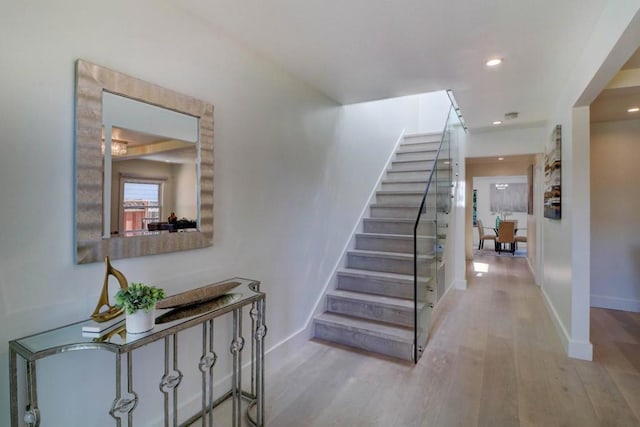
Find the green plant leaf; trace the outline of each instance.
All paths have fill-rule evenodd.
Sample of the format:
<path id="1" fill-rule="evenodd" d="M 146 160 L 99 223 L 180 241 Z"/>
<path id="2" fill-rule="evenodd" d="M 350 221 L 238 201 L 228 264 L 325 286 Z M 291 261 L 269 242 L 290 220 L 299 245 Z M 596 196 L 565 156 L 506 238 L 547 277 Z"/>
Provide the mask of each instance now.
<path id="1" fill-rule="evenodd" d="M 136 283 L 132 282 L 127 289 L 119 289 L 115 296 L 116 307 L 124 309 L 127 314 L 132 314 L 139 310 L 143 310 L 147 312 L 154 308 L 156 303 L 165 297 L 165 293 L 163 289 L 158 288 L 154 286 L 149 286 L 142 283 Z"/>

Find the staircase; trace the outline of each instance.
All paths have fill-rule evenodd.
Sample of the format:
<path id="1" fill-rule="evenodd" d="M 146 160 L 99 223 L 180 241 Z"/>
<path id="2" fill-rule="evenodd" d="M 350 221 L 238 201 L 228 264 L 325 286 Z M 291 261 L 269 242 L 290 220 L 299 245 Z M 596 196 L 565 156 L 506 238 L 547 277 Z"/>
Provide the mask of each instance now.
<path id="1" fill-rule="evenodd" d="M 415 320 L 414 299 L 414 226 L 429 174 L 432 168 L 440 142 L 441 134 L 406 135 L 399 146 L 376 195 L 376 202 L 371 204 L 369 217 L 363 219 L 362 232 L 355 235 L 355 248 L 346 254 L 346 267 L 336 271 L 336 289 L 326 292 L 326 311 L 314 318 L 314 337 L 344 345 L 405 360 L 414 360 L 414 324 Z M 427 294 L 435 294 L 430 265 L 436 260 L 434 252 L 436 231 L 434 221 L 421 221 L 418 231 L 417 245 L 418 251 L 419 288 L 427 290 Z M 434 211 L 435 201 L 427 198 L 427 215 Z M 418 312 L 423 311 L 421 305 L 435 303 L 428 296 L 419 303 Z"/>

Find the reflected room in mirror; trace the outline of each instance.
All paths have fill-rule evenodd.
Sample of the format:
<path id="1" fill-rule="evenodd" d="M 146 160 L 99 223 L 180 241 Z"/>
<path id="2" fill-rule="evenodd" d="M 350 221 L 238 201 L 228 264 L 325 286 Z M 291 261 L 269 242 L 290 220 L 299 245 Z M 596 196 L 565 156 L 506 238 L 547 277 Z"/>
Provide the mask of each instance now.
<path id="1" fill-rule="evenodd" d="M 79 60 L 77 64 L 76 137 L 76 259 L 78 263 L 102 261 L 104 257 L 121 258 L 200 248 L 212 245 L 213 234 L 213 105 L 85 61 Z"/>
<path id="2" fill-rule="evenodd" d="M 111 175 L 110 188 L 105 184 L 103 191 L 106 198 L 110 200 L 110 210 L 109 221 L 104 221 L 105 233 L 113 237 L 128 237 L 169 232 L 184 232 L 197 230 L 197 152 L 196 143 L 147 134 L 120 128 L 112 128 L 111 151 L 111 164 L 104 164 L 105 176 Z"/>

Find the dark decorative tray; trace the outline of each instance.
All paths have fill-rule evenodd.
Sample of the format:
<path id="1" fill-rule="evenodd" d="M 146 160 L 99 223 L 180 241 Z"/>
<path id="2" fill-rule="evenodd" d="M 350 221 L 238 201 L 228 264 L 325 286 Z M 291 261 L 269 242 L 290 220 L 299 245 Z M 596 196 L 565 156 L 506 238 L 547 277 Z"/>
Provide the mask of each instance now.
<path id="1" fill-rule="evenodd" d="M 240 282 L 230 281 L 231 282 L 218 283 L 187 291 L 165 298 L 156 304 L 156 309 L 162 309 L 180 307 L 204 302 L 218 297 L 225 294 L 236 287 L 240 285 Z"/>

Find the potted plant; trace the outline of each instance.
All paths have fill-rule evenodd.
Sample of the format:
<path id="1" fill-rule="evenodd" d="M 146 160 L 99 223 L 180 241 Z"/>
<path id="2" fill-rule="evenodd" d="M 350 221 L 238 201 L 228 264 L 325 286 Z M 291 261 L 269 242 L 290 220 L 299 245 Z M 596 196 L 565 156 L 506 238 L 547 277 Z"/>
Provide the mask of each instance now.
<path id="1" fill-rule="evenodd" d="M 165 297 L 165 291 L 154 286 L 149 286 L 142 283 L 132 283 L 125 289 L 120 289 L 115 295 L 116 307 L 124 309 L 126 314 L 126 329 L 128 333 L 140 333 L 148 331 L 152 329 L 154 325 L 154 311 L 156 303 Z"/>

